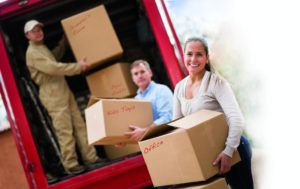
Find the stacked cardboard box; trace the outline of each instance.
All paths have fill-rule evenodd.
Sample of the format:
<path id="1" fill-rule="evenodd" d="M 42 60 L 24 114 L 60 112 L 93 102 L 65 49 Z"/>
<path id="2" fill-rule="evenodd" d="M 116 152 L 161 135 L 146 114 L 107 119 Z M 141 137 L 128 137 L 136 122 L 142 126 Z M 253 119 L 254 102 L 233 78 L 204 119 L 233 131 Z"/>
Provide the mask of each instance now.
<path id="1" fill-rule="evenodd" d="M 122 56 L 123 50 L 120 43 L 112 24 L 106 11 L 104 6 L 102 5 L 91 9 L 72 16 L 62 20 L 61 23 L 77 61 L 81 60 L 83 56 L 87 56 L 87 63 L 91 64 L 90 70 L 91 69 L 110 60 L 114 60 Z"/>
<path id="2" fill-rule="evenodd" d="M 117 159 L 128 155 L 133 154 L 140 152 L 140 148 L 136 141 L 128 139 L 128 136 L 124 136 L 124 132 L 129 131 L 129 125 L 136 125 L 140 127 L 147 127 L 153 123 L 153 119 L 152 106 L 150 101 L 139 100 L 133 99 L 104 99 L 93 97 L 91 97 L 89 104 L 85 111 L 85 115 L 87 128 L 88 139 L 88 143 L 92 145 L 104 145 L 104 149 L 106 153 L 107 158 L 111 160 Z M 120 148 L 115 147 L 114 145 L 119 143 L 127 143 L 126 147 Z"/>
<path id="3" fill-rule="evenodd" d="M 107 65 L 108 62 L 116 61 L 122 56 L 123 50 L 115 31 L 104 6 L 102 5 L 91 9 L 62 20 L 61 22 L 65 33 L 69 42 L 75 58 L 79 61 L 83 56 L 87 56 L 87 62 L 92 66 L 88 69 L 92 70 L 103 63 L 107 67 L 85 76 L 92 96 L 104 98 L 125 98 L 135 96 L 137 88 L 131 79 L 130 70 L 130 64 L 118 62 L 112 65 Z M 133 153 L 140 152 L 138 144 L 133 144 L 129 145 L 124 148 L 117 148 L 110 144 L 116 143 L 116 141 L 123 141 L 128 142 L 122 132 L 128 129 L 127 121 L 123 121 L 123 123 L 115 126 L 114 120 L 110 120 L 113 124 L 109 124 L 109 117 L 115 117 L 116 115 L 109 116 L 104 114 L 108 107 L 104 104 L 111 103 L 120 105 L 126 103 L 123 101 L 119 103 L 117 99 L 113 102 L 107 101 L 103 99 L 98 102 L 86 110 L 86 117 L 88 133 L 89 143 L 94 145 L 107 144 L 104 146 L 107 156 L 111 159 L 115 159 Z M 139 122 L 135 122 L 141 118 L 130 117 L 134 121 L 129 123 L 141 126 L 146 126 L 152 118 L 152 108 L 150 115 L 149 109 L 145 108 L 139 110 L 139 114 L 143 114 L 143 119 L 146 124 Z M 122 126 L 125 127 L 115 134 L 110 127 L 116 127 L 115 130 Z M 94 125 L 97 119 L 102 124 Z M 118 117 L 121 123 L 124 117 Z M 144 106 L 150 107 L 149 104 Z M 136 103 L 131 101 L 130 103 Z"/>
<path id="4" fill-rule="evenodd" d="M 108 67 L 86 76 L 87 82 L 92 95 L 97 97 L 106 98 L 121 98 L 134 96 L 136 94 L 137 88 L 135 84 L 133 82 L 131 78 L 130 69 L 130 64 L 128 63 L 116 63 Z"/>
<path id="5" fill-rule="evenodd" d="M 88 137 L 88 143 L 95 145 L 95 144 L 100 145 L 112 144 L 125 143 L 137 143 L 136 141 L 132 140 L 127 136 L 124 136 L 124 132 L 129 131 L 128 125 L 136 125 L 142 127 L 142 128 L 147 127 L 153 123 L 153 116 L 151 102 L 149 101 L 133 99 L 97 99 L 93 99 L 94 102 L 90 101 L 90 104 L 85 111 L 86 120 Z"/>
<path id="6" fill-rule="evenodd" d="M 213 162 L 224 148 L 226 139 L 228 134 L 228 127 L 224 113 L 206 110 L 202 110 L 195 113 L 177 120 L 150 129 L 145 134 L 143 138 L 139 143 L 140 147 L 154 186 L 159 186 L 177 184 L 201 181 L 205 181 L 218 173 L 219 169 L 218 166 L 213 166 Z M 232 165 L 241 160 L 237 151 L 233 154 Z"/>
<path id="7" fill-rule="evenodd" d="M 141 100 L 133 99 L 100 99 L 95 97 L 91 97 L 88 107 L 85 110 L 85 116 L 87 129 L 88 141 L 89 145 L 104 145 L 104 147 L 107 157 L 111 160 L 139 152 L 141 151 L 136 141 L 132 140 L 127 136 L 124 136 L 124 132 L 130 131 L 129 125 L 134 125 L 138 126 L 142 128 L 147 127 L 153 123 L 153 119 L 152 106 L 150 101 Z M 118 144 L 119 143 L 127 143 L 128 145 L 122 148 L 118 148 L 113 145 Z"/>

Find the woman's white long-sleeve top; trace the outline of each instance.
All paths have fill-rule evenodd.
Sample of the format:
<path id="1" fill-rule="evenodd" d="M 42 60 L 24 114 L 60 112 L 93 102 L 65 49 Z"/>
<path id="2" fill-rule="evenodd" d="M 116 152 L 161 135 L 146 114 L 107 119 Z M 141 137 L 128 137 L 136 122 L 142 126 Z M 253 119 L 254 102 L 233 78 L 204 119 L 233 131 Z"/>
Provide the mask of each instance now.
<path id="1" fill-rule="evenodd" d="M 227 122 L 229 126 L 229 130 L 225 149 L 222 151 L 226 154 L 231 157 L 233 153 L 239 145 L 244 123 L 244 119 L 232 89 L 228 82 L 222 77 L 218 74 L 213 73 L 206 71 L 201 83 L 199 90 L 196 96 L 191 99 L 185 98 L 185 91 L 187 82 L 190 76 L 188 76 L 181 81 L 177 84 L 174 91 L 173 110 L 173 120 L 181 117 L 186 116 L 203 109 L 211 110 L 221 112 L 225 114 Z"/>

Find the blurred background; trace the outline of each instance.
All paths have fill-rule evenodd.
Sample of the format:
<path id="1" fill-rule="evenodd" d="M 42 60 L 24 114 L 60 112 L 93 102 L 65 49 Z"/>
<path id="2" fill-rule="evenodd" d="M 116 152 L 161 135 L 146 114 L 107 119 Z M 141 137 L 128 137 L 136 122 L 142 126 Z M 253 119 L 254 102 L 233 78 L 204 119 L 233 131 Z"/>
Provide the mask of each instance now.
<path id="1" fill-rule="evenodd" d="M 245 132 L 252 144 L 256 147 L 261 147 L 262 133 L 257 132 L 255 128 L 260 126 L 257 119 L 261 113 L 260 101 L 262 96 L 263 82 L 261 76 L 248 63 L 246 41 L 241 30 L 242 28 L 235 24 L 234 20 L 235 16 L 232 7 L 232 2 L 227 0 L 214 0 L 206 1 L 188 0 L 184 1 L 174 0 L 164 0 L 165 4 L 169 12 L 169 15 L 171 19 L 182 47 L 186 39 L 193 36 L 204 38 L 208 42 L 210 54 L 211 62 L 217 69 L 231 84 L 246 119 Z M 169 34 L 172 39 L 172 37 L 170 30 Z M 175 42 L 173 38 L 173 43 Z"/>
<path id="2" fill-rule="evenodd" d="M 299 2 L 291 0 L 255 0 L 251 1 L 237 0 L 164 0 L 181 46 L 188 37 L 193 36 L 204 37 L 208 42 L 210 53 L 211 61 L 219 71 L 231 84 L 243 113 L 246 121 L 244 133 L 251 142 L 253 149 L 253 169 L 255 188 L 295 188 L 298 184 L 298 176 L 299 165 L 296 161 L 299 154 L 298 145 L 299 127 L 298 114 L 300 105 L 299 96 L 299 69 L 300 65 L 299 56 L 300 29 L 299 20 Z M 163 7 L 161 0 L 156 1 L 162 11 Z M 171 27 L 168 28 L 170 39 L 173 39 Z M 166 16 L 160 11 L 166 22 Z"/>

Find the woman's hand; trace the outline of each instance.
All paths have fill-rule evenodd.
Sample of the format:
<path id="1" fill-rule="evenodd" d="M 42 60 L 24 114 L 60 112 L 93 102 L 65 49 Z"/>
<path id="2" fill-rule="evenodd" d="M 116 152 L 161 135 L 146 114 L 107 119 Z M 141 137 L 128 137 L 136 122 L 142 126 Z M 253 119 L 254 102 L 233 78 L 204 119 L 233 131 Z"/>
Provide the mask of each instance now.
<path id="1" fill-rule="evenodd" d="M 218 164 L 220 164 L 219 169 L 219 174 L 222 175 L 230 171 L 231 167 L 231 160 L 232 158 L 224 153 L 222 151 L 218 156 L 216 160 L 213 163 L 214 166 Z"/>

